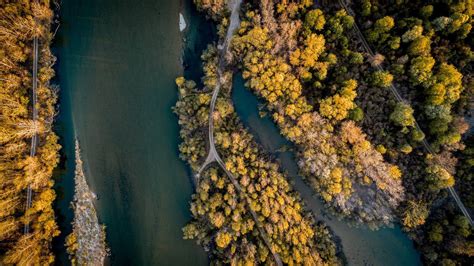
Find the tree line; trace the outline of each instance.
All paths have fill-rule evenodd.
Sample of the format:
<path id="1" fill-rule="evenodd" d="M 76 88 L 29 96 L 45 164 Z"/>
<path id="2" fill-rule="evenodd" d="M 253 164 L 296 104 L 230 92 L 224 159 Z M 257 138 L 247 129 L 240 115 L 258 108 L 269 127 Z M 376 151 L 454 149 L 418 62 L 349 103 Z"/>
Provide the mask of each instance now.
<path id="1" fill-rule="evenodd" d="M 53 186 L 52 172 L 58 162 L 58 138 L 51 129 L 55 112 L 56 95 L 57 89 L 49 82 L 55 73 L 52 69 L 55 59 L 49 48 L 52 37 L 50 26 L 53 15 L 49 1 L 12 1 L 6 0 L 0 6 L 0 182 L 0 264 L 11 265 L 46 265 L 54 263 L 54 255 L 51 251 L 51 239 L 59 234 L 52 205 L 56 195 Z M 32 120 L 31 98 L 33 40 L 36 36 L 39 40 L 39 51 L 37 100 L 38 120 Z M 38 144 L 35 156 L 30 156 L 31 136 L 38 134 Z M 32 190 L 32 207 L 25 210 L 28 185 Z M 30 226 L 30 232 L 24 235 L 23 228 L 27 222 Z"/>

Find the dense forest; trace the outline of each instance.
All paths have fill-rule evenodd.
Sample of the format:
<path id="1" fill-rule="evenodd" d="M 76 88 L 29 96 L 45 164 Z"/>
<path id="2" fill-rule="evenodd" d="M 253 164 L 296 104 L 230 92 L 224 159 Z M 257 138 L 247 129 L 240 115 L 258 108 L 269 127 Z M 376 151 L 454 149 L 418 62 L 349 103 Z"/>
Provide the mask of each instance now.
<path id="1" fill-rule="evenodd" d="M 454 187 L 469 211 L 474 207 L 472 187 L 473 159 L 473 139 L 467 136 L 469 125 L 464 118 L 472 112 L 473 92 L 472 62 L 474 58 L 472 29 L 474 4 L 471 0 L 391 1 L 363 0 L 349 1 L 347 7 L 336 1 L 281 1 L 263 0 L 245 2 L 240 12 L 241 23 L 225 58 L 234 68 L 242 72 L 247 87 L 262 99 L 282 134 L 295 145 L 300 172 L 333 212 L 341 217 L 375 228 L 395 223 L 400 224 L 414 241 L 426 264 L 458 265 L 473 264 L 474 242 L 472 227 L 446 189 Z M 193 111 L 180 112 L 180 123 L 183 128 L 190 127 L 182 117 L 194 117 L 194 129 L 183 134 L 182 155 L 195 168 L 205 154 L 205 135 L 199 134 L 206 122 L 210 96 L 195 88 L 194 82 L 181 79 L 177 81 L 181 97 L 180 105 L 188 96 L 205 107 L 193 107 Z M 198 9 L 217 22 L 219 35 L 223 38 L 228 22 L 227 1 L 196 1 Z M 208 61 L 212 48 L 203 55 L 205 61 L 203 83 L 209 91 L 216 85 L 215 65 Z M 223 140 L 222 151 L 240 141 L 228 137 L 216 134 L 216 140 Z M 222 126 L 234 130 L 235 116 Z M 253 168 L 246 168 L 245 161 L 236 165 L 242 167 L 241 175 Z M 220 176 L 219 171 L 210 169 L 212 176 Z M 233 114 L 231 106 L 222 111 Z M 206 203 L 206 198 L 192 208 Z M 231 170 L 236 163 L 229 164 Z M 221 105 L 231 105 L 223 101 Z"/>
<path id="2" fill-rule="evenodd" d="M 279 166 L 243 126 L 236 114 L 230 99 L 232 71 L 227 71 L 218 79 L 219 51 L 216 45 L 209 45 L 202 55 L 204 75 L 202 81 L 204 88 L 197 88 L 195 82 L 181 77 L 176 79 L 180 97 L 174 109 L 179 118 L 181 129 L 180 134 L 183 141 L 180 147 L 181 157 L 188 162 L 196 173 L 207 156 L 206 140 L 211 98 L 209 92 L 214 90 L 216 86 L 222 86 L 213 111 L 215 145 L 224 163 L 226 172 L 216 164 L 211 165 L 195 178 L 195 193 L 192 198 L 191 209 L 193 220 L 183 228 L 184 238 L 194 239 L 208 251 L 212 261 L 237 265 L 274 264 L 277 260 L 275 254 L 286 264 L 292 265 L 299 264 L 311 265 L 338 264 L 337 249 L 328 228 L 323 224 L 317 223 L 311 215 L 306 212 L 299 196 L 291 187 Z M 225 34 L 225 24 L 229 22 L 225 17 L 227 12 L 218 6 L 214 9 L 201 3 L 200 9 L 213 19 L 220 23 L 219 35 L 223 38 Z M 232 178 L 226 171 L 236 178 L 237 184 L 233 183 Z"/>
<path id="3" fill-rule="evenodd" d="M 225 168 L 237 177 L 242 193 L 231 183 L 228 176 L 219 168 L 211 166 L 202 173 L 196 184 L 196 193 L 192 196 L 191 211 L 194 219 L 183 229 L 185 239 L 195 239 L 209 251 L 212 260 L 237 265 L 252 265 L 256 263 L 271 263 L 273 259 L 257 227 L 262 227 L 270 241 L 272 248 L 281 258 L 285 264 L 337 264 L 336 248 L 328 229 L 322 224 L 316 223 L 312 217 L 304 211 L 301 201 L 288 182 L 276 163 L 271 161 L 270 156 L 263 151 L 237 118 L 230 99 L 229 81 L 217 101 L 214 115 L 216 128 L 215 137 L 216 145 L 225 163 Z M 194 81 L 178 78 L 176 82 L 180 93 L 180 99 L 173 110 L 179 116 L 180 132 L 183 142 L 180 146 L 181 157 L 189 163 L 196 172 L 206 157 L 206 133 L 211 95 L 198 90 Z M 217 48 L 210 45 L 203 55 L 205 76 L 203 80 L 206 87 L 211 90 L 216 82 Z M 258 226 L 251 215 L 250 208 L 258 215 Z M 227 78 L 232 74 L 228 71 Z"/>
<path id="4" fill-rule="evenodd" d="M 51 251 L 51 241 L 59 232 L 51 202 L 56 198 L 53 188 L 52 172 L 58 161 L 58 138 L 52 131 L 57 89 L 49 82 L 55 73 L 52 69 L 55 59 L 49 48 L 52 37 L 50 26 L 53 15 L 49 1 L 13 1 L 5 0 L 0 5 L 0 170 L 0 265 L 48 265 L 54 263 L 54 256 Z M 38 38 L 38 70 L 36 96 L 36 106 L 32 107 L 32 73 L 34 58 L 34 38 Z M 37 135 L 36 153 L 30 157 L 32 138 Z M 32 205 L 26 211 L 28 186 L 32 192 Z M 37 109 L 37 119 L 32 118 L 33 108 Z"/>
<path id="5" fill-rule="evenodd" d="M 472 114 L 474 89 L 473 85 L 472 66 L 474 55 L 472 50 L 473 36 L 471 30 L 473 22 L 474 5 L 472 1 L 395 1 L 391 3 L 384 1 L 355 1 L 351 7 L 356 13 L 357 22 L 372 49 L 377 52 L 375 62 L 369 58 L 371 64 L 378 64 L 384 67 L 386 75 L 393 79 L 393 83 L 407 103 L 403 104 L 382 100 L 391 96 L 389 93 L 381 97 L 375 75 L 381 71 L 375 70 L 363 77 L 367 85 L 361 93 L 358 103 L 367 115 L 362 124 L 374 144 L 382 146 L 387 152 L 384 156 L 391 162 L 399 165 L 403 173 L 403 181 L 407 196 L 398 215 L 402 224 L 412 237 L 422 253 L 423 261 L 428 264 L 441 264 L 445 265 L 472 264 L 474 253 L 474 239 L 472 235 L 472 226 L 443 188 L 454 187 L 469 211 L 473 209 L 472 174 L 473 170 L 472 151 L 473 147 L 472 137 L 463 138 L 469 127 L 464 117 Z M 390 114 L 388 121 L 375 110 L 382 108 Z M 428 154 L 421 144 L 425 139 L 433 152 Z"/>

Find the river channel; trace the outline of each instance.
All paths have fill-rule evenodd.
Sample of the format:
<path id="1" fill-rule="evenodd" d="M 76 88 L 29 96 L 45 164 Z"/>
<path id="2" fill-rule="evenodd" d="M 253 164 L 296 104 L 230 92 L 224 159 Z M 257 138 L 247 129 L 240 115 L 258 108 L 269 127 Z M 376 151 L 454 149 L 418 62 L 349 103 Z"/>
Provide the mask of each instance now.
<path id="1" fill-rule="evenodd" d="M 64 148 L 66 172 L 59 181 L 63 191 L 59 206 L 63 231 L 71 230 L 67 225 L 71 216 L 67 209 L 72 194 L 70 185 L 72 175 L 71 158 L 74 137 L 78 138 L 81 146 L 86 175 L 91 189 L 100 197 L 96 204 L 100 220 L 107 226 L 107 241 L 111 249 L 110 263 L 116 265 L 208 265 L 207 256 L 203 249 L 191 241 L 183 240 L 181 229 L 190 218 L 189 205 L 192 188 L 188 167 L 178 157 L 179 130 L 176 118 L 170 109 L 178 99 L 174 79 L 183 73 L 181 61 L 184 35 L 179 30 L 179 12 L 189 11 L 191 1 L 143 0 L 138 1 L 126 0 L 79 1 L 62 1 L 60 13 L 61 27 L 55 39 L 55 53 L 58 57 L 57 76 L 61 88 L 59 130 Z"/>

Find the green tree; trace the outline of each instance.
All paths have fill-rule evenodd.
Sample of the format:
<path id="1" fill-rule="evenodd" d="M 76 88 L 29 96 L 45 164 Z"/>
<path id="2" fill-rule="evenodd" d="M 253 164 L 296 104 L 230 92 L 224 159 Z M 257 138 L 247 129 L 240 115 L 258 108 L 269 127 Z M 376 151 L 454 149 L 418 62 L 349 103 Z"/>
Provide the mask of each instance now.
<path id="1" fill-rule="evenodd" d="M 428 236 L 430 241 L 436 242 L 440 243 L 443 239 L 443 228 L 439 223 L 435 223 L 430 230 Z"/>
<path id="2" fill-rule="evenodd" d="M 451 187 L 453 186 L 455 182 L 454 178 L 446 169 L 439 165 L 435 164 L 435 165 L 428 166 L 426 170 L 427 174 L 427 180 L 430 184 L 429 188 L 432 190 L 438 190 L 446 188 Z"/>
<path id="3" fill-rule="evenodd" d="M 444 95 L 442 92 L 439 94 L 443 95 L 446 103 L 452 104 L 458 100 L 463 89 L 462 85 L 462 81 L 463 75 L 452 65 L 446 63 L 442 63 L 439 68 L 435 76 L 433 77 L 436 83 L 434 84 L 441 84 L 444 88 Z"/>
<path id="4" fill-rule="evenodd" d="M 323 29 L 326 22 L 326 20 L 323 13 L 320 9 L 314 9 L 306 13 L 305 20 L 305 26 L 306 26 L 313 30 L 321 30 Z"/>
<path id="5" fill-rule="evenodd" d="M 433 57 L 429 56 L 420 56 L 413 58 L 411 61 L 411 65 L 409 70 L 410 78 L 411 76 L 411 81 L 416 85 L 424 83 L 428 81 L 431 77 L 432 73 L 432 69 L 435 63 L 435 61 Z"/>
<path id="6" fill-rule="evenodd" d="M 423 6 L 420 10 L 420 14 L 423 18 L 427 19 L 428 18 L 432 15 L 433 11 L 433 5 L 427 5 Z"/>
<path id="7" fill-rule="evenodd" d="M 362 109 L 359 107 L 357 107 L 351 110 L 349 115 L 350 119 L 354 120 L 354 121 L 358 122 L 362 121 L 364 117 L 364 113 Z"/>
<path id="8" fill-rule="evenodd" d="M 393 75 L 392 75 L 387 71 L 376 71 L 372 73 L 371 82 L 374 87 L 375 86 L 384 88 L 389 87 L 392 83 L 393 79 Z"/>
<path id="9" fill-rule="evenodd" d="M 422 131 L 415 128 L 411 131 L 411 139 L 416 142 L 421 142 L 425 137 L 424 133 Z"/>
<path id="10" fill-rule="evenodd" d="M 364 58 L 362 54 L 358 52 L 352 52 L 350 58 L 349 62 L 352 64 L 362 64 L 364 60 Z"/>
<path id="11" fill-rule="evenodd" d="M 390 116 L 390 120 L 395 124 L 399 126 L 406 127 L 410 127 L 414 126 L 415 118 L 414 120 L 413 114 L 413 110 L 408 104 L 404 103 L 397 103 L 394 110 L 391 114 Z"/>
<path id="12" fill-rule="evenodd" d="M 369 16 L 371 13 L 371 9 L 372 5 L 370 1 L 371 0 L 362 0 L 361 9 L 362 7 L 361 15 L 364 16 Z"/>

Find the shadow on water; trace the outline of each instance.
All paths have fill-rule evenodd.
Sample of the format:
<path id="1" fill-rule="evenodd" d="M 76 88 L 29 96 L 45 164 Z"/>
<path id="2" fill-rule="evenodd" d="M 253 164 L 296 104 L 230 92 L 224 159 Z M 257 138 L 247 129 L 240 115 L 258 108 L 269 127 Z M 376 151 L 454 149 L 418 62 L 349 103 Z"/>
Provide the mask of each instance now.
<path id="1" fill-rule="evenodd" d="M 216 27 L 212 21 L 205 18 L 205 16 L 197 11 L 196 6 L 189 1 L 183 2 L 184 15 L 187 25 L 187 26 L 184 32 L 183 58 L 184 76 L 187 80 L 194 80 L 199 87 L 202 87 L 201 77 L 204 75 L 202 65 L 201 55 L 203 50 L 206 49 L 208 44 L 210 44 L 217 39 Z"/>
<path id="2" fill-rule="evenodd" d="M 74 133 L 73 124 L 70 107 L 69 94 L 69 90 L 60 88 L 58 102 L 59 113 L 55 121 L 54 128 L 54 132 L 58 135 L 61 148 L 59 152 L 60 157 L 60 161 L 53 174 L 55 183 L 54 188 L 57 195 L 54 205 L 55 213 L 58 226 L 61 232 L 59 236 L 53 239 L 53 251 L 56 256 L 55 265 L 71 265 L 64 245 L 66 236 L 72 232 L 73 211 L 71 207 L 71 203 L 74 195 L 74 171 L 75 167 L 74 144 Z M 67 76 L 61 76 L 60 72 L 58 69 L 62 58 L 58 56 L 61 52 L 61 48 L 63 41 L 63 32 L 67 26 L 61 26 L 53 41 L 52 47 L 52 51 L 57 57 L 55 68 L 56 75 L 52 84 L 60 84 L 60 80 L 66 80 Z"/>
<path id="3" fill-rule="evenodd" d="M 385 228 L 374 231 L 361 227 L 351 227 L 344 221 L 339 220 L 325 210 L 323 203 L 314 193 L 298 174 L 298 169 L 293 152 L 287 150 L 293 146 L 284 137 L 280 135 L 279 130 L 269 116 L 259 117 L 259 99 L 245 88 L 245 82 L 240 73 L 234 75 L 233 82 L 232 98 L 236 112 L 245 125 L 267 151 L 275 155 L 283 170 L 287 172 L 294 189 L 299 192 L 308 210 L 314 213 L 316 219 L 322 221 L 329 226 L 342 246 L 343 252 L 349 265 L 421 265 L 420 259 L 411 241 L 401 230 L 398 226 L 394 228 Z"/>

